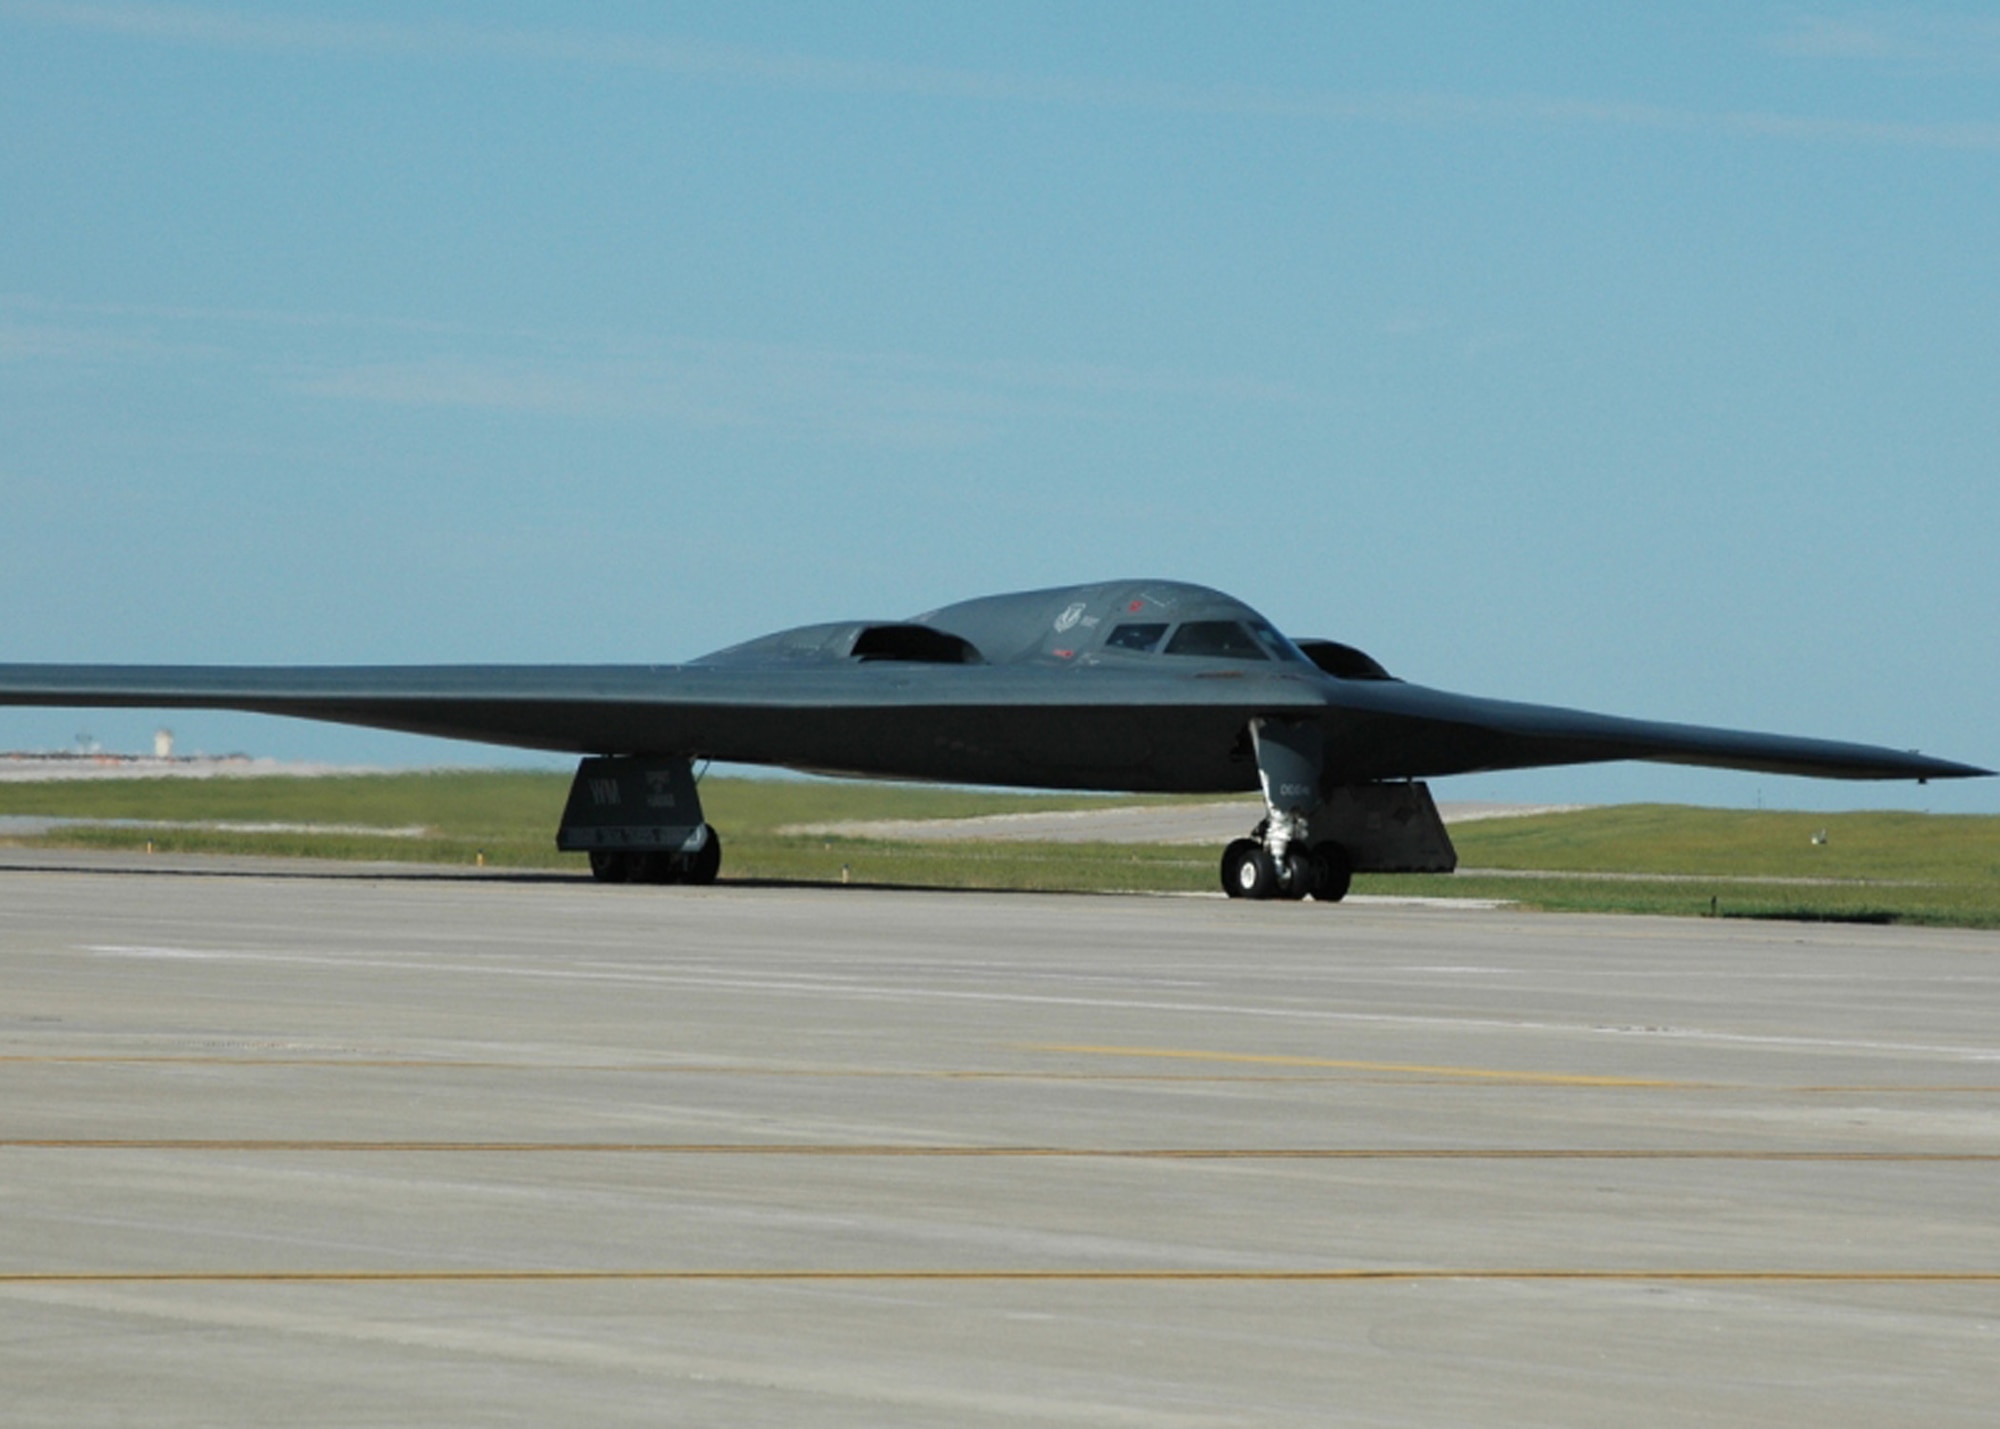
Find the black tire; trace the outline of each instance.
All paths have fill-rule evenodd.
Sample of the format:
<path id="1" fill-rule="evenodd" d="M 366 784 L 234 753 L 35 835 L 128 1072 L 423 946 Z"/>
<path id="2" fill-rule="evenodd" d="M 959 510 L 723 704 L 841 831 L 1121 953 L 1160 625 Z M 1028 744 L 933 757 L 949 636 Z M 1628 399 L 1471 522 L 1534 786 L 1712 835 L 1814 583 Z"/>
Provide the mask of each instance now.
<path id="1" fill-rule="evenodd" d="M 1258 846 L 1252 839 L 1238 839 L 1229 843 L 1223 851 L 1220 867 L 1220 878 L 1221 886 L 1227 897 L 1233 899 L 1245 897 L 1239 878 L 1240 863 Z"/>
<path id="2" fill-rule="evenodd" d="M 1316 855 L 1301 848 L 1293 847 L 1287 851 L 1284 863 L 1284 875 L 1273 895 L 1290 900 L 1301 900 L 1320 886 L 1322 863 Z"/>
<path id="3" fill-rule="evenodd" d="M 607 883 L 623 883 L 629 881 L 634 871 L 630 857 L 621 851 L 604 849 L 592 849 L 588 855 L 591 874 L 596 881 Z"/>
<path id="4" fill-rule="evenodd" d="M 1337 843 L 1327 842 L 1314 847 L 1312 855 L 1316 875 L 1312 882 L 1312 895 L 1317 901 L 1339 902 L 1349 893 L 1353 876 L 1352 861 L 1346 850 Z"/>
<path id="5" fill-rule="evenodd" d="M 680 881 L 681 871 L 677 860 L 671 855 L 655 852 L 631 855 L 637 865 L 630 881 L 657 885 L 674 883 Z"/>
<path id="6" fill-rule="evenodd" d="M 683 881 L 695 885 L 707 885 L 716 882 L 721 862 L 722 847 L 719 835 L 712 826 L 705 826 L 707 837 L 701 849 L 688 857 Z"/>
<path id="7" fill-rule="evenodd" d="M 1277 891 L 1279 881 L 1276 868 L 1267 851 L 1256 841 L 1240 838 L 1228 845 L 1222 858 L 1221 873 L 1224 892 L 1233 898 L 1268 899 Z"/>

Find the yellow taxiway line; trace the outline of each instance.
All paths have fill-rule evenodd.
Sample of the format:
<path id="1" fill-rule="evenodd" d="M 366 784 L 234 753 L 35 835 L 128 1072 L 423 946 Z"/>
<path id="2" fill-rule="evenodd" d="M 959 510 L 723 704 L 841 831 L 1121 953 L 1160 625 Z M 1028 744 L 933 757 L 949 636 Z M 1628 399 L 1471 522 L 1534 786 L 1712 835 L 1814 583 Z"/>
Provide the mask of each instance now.
<path id="1" fill-rule="evenodd" d="M 3 1138 L 0 1148 L 27 1150 L 312 1153 L 650 1154 L 672 1156 L 769 1156 L 859 1158 L 1047 1158 L 1159 1160 L 1418 1160 L 1854 1162 L 1869 1163 L 2000 1163 L 2000 1152 L 1902 1151 L 1826 1148 L 1815 1149 L 1660 1147 L 1140 1147 L 843 1143 L 714 1143 L 619 1141 L 462 1141 L 417 1139 L 187 1138 Z"/>
<path id="2" fill-rule="evenodd" d="M 1030 1044 L 1024 1050 L 1117 1057 L 1174 1059 L 1298 1068 L 1298 1074 L 1170 1072 L 1082 1072 L 1047 1069 L 952 1068 L 792 1067 L 721 1064 L 556 1062 L 323 1056 L 242 1056 L 210 1054 L 0 1054 L 0 1068 L 17 1065 L 268 1067 L 379 1070 L 483 1071 L 542 1073 L 555 1071 L 605 1074 L 758 1078 L 966 1080 L 1101 1083 L 1299 1084 L 1321 1085 L 1361 1080 L 1394 1085 L 1482 1084 L 1570 1086 L 1767 1094 L 1951 1094 L 2000 1095 L 2000 1083 L 1882 1083 L 1777 1085 L 1674 1080 L 1188 1050 Z M 1364 1078 L 1306 1074 L 1315 1071 L 1376 1073 Z"/>
<path id="3" fill-rule="evenodd" d="M 1226 1270 L 1174 1268 L 1087 1269 L 1077 1268 L 710 1268 L 550 1269 L 546 1268 L 290 1270 L 46 1271 L 0 1272 L 0 1285 L 131 1284 L 403 1283 L 514 1282 L 1003 1282 L 1302 1283 L 1458 1281 L 1563 1282 L 1657 1282 L 1783 1284 L 2000 1284 L 2000 1270 L 1863 1269 L 1631 1268 L 1501 1267 L 1417 1268 L 1330 1267 Z"/>
<path id="4" fill-rule="evenodd" d="M 1707 1087 L 1714 1084 L 1650 1078 L 1338 1059 L 1275 1054 L 1236 1053 L 1202 1050 L 1075 1044 L 1030 1044 L 1027 1050 L 1091 1056 L 1180 1060 L 1240 1064 L 1350 1070 L 1538 1085 L 1659 1088 Z"/>

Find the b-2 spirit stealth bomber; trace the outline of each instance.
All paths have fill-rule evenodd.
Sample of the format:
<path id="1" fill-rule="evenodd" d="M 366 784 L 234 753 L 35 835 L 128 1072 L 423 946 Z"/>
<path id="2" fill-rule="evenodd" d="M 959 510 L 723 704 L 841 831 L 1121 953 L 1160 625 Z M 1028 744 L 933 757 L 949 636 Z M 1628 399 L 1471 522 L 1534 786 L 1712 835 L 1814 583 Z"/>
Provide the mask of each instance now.
<path id="1" fill-rule="evenodd" d="M 0 705 L 231 709 L 570 753 L 582 758 L 557 835 L 560 848 L 587 852 L 595 876 L 609 882 L 711 882 L 720 866 L 721 840 L 703 817 L 692 766 L 707 759 L 854 776 L 1068 790 L 1192 793 L 1262 790 L 1265 817 L 1222 853 L 1221 882 L 1230 897 L 1340 899 L 1356 871 L 1450 871 L 1457 860 L 1423 779 L 1467 772 L 1632 759 L 1850 779 L 1958 779 L 1989 770 L 1882 747 L 1630 719 L 1449 693 L 1399 681 L 1362 651 L 1327 639 L 1289 639 L 1248 605 L 1207 587 L 1167 581 L 1121 581 L 973 599 L 902 621 L 844 621 L 786 630 L 679 665 L 555 666 L 236 667 L 0 665 Z"/>

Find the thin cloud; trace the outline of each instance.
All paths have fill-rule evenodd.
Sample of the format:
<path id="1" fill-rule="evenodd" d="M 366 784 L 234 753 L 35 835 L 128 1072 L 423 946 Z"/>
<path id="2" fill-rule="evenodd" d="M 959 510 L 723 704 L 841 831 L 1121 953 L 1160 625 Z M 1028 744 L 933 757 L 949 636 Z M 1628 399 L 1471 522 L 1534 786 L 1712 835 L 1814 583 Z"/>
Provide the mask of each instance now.
<path id="1" fill-rule="evenodd" d="M 1128 421 L 1156 412 L 1161 404 L 1298 401 L 1291 388 L 1247 380 L 1197 378 L 1099 365 L 945 361 L 904 354 L 872 354 L 778 345 L 684 343 L 652 356 L 489 356 L 458 353 L 406 360 L 338 365 L 301 373 L 288 382 L 290 390 L 313 397 L 423 408 L 466 408 L 562 418 L 658 421 L 701 428 L 752 429 L 807 438 L 929 448 L 975 445 L 1024 420 Z"/>
<path id="2" fill-rule="evenodd" d="M 214 357 L 217 350 L 207 344 L 171 343 L 145 333 L 107 331 L 96 328 L 47 323 L 20 323 L 0 317 L 0 362 L 83 363 L 181 361 Z"/>
<path id="3" fill-rule="evenodd" d="M 2000 21 L 1959 17 L 1883 14 L 1863 16 L 1802 16 L 1771 39 L 1770 48 L 1782 54 L 1818 60 L 1882 63 L 1962 70 L 2000 68 Z"/>
<path id="4" fill-rule="evenodd" d="M 67 3 L 63 0 L 0 0 L 0 17 L 149 41 L 272 52 L 338 52 L 396 57 L 491 57 L 592 68 L 636 69 L 792 90 L 908 96 L 946 101 L 1066 106 L 1334 123 L 1366 122 L 1408 127 L 1593 127 L 1803 142 L 2000 152 L 2000 123 L 1901 123 L 1522 96 L 1483 98 L 1444 94 L 1340 94 L 1049 78 L 944 67 L 889 64 L 638 36 L 471 26 L 453 22 L 356 23 L 295 16 L 271 17 L 184 6 Z M 1881 58 L 1907 53 L 1915 42 L 1906 33 L 1869 22 L 1804 20 L 1773 43 L 1789 53 Z M 1971 21 L 1916 31 L 1925 54 L 1969 43 L 1990 62 L 2000 57 L 2000 27 Z"/>
<path id="5" fill-rule="evenodd" d="M 1850 60 L 1906 59 L 1911 57 L 1908 45 L 1878 23 L 1851 19 L 1816 17 L 1801 17 L 1771 40 L 1771 48 L 1781 53 L 1808 58 Z"/>
<path id="6" fill-rule="evenodd" d="M 47 3 L 43 0 L 10 0 L 0 7 L 0 14 L 19 20 L 128 37 L 217 47 L 274 50 L 345 50 L 416 53 L 437 48 L 438 32 L 398 24 L 360 24 L 293 17 L 273 18 L 186 7 L 138 5 Z"/>
<path id="7" fill-rule="evenodd" d="M 845 361 L 731 362 L 682 358 L 553 362 L 468 356 L 448 356 L 414 361 L 362 364 L 302 377 L 291 384 L 292 390 L 309 396 L 420 408 L 464 408 L 511 414 L 592 420 L 637 420 L 701 429 L 753 430 L 808 439 L 910 447 L 958 447 L 986 440 L 1013 411 L 1003 394 L 971 388 L 898 384 Z"/>
<path id="8" fill-rule="evenodd" d="M 710 426 L 790 426 L 827 431 L 862 413 L 871 432 L 900 424 L 968 434 L 988 430 L 1003 420 L 1030 416 L 1112 420 L 1162 404 L 1299 405 L 1312 399 L 1291 383 L 1223 373 L 1196 374 L 1082 361 L 948 358 L 917 353 L 471 325 L 364 313 L 187 306 L 57 303 L 22 294 L 0 294 L 0 359 L 159 361 L 196 357 L 249 364 L 292 392 L 407 406 L 480 408 L 557 416 L 658 418 Z"/>
<path id="9" fill-rule="evenodd" d="M 526 329 L 485 326 L 382 315 L 322 311 L 151 304 L 53 302 L 25 294 L 0 294 L 0 317 L 10 312 L 52 322 L 73 324 L 114 320 L 120 323 L 197 324 L 228 327 L 373 332 L 440 337 L 531 338 L 536 335 Z"/>

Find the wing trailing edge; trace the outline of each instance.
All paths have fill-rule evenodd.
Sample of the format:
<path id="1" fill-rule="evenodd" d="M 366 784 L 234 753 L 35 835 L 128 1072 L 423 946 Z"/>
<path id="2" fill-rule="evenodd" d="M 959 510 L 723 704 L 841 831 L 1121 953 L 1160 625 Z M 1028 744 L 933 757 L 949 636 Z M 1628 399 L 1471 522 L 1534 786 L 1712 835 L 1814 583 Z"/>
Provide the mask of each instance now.
<path id="1" fill-rule="evenodd" d="M 1330 763 L 1338 765 L 1344 757 L 1372 778 L 1428 777 L 1569 764 L 1629 760 L 1726 768 L 1754 772 L 1856 780 L 1979 778 L 1992 772 L 1975 766 L 1881 746 L 1612 716 L 1559 707 L 1477 698 L 1389 682 L 1344 689 L 1328 722 Z"/>

